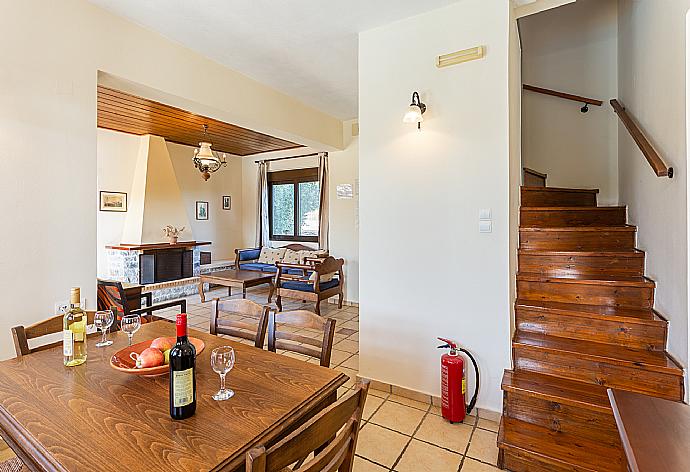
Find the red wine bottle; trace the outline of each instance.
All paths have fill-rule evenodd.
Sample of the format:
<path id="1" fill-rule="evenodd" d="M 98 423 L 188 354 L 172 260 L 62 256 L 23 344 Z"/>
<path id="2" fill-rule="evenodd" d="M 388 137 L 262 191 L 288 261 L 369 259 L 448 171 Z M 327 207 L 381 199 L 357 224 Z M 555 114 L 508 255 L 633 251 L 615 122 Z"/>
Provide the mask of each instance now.
<path id="1" fill-rule="evenodd" d="M 170 401 L 170 416 L 176 420 L 186 419 L 194 415 L 196 407 L 196 395 L 195 366 L 196 350 L 193 344 L 187 338 L 187 314 L 178 314 L 176 319 L 177 341 L 175 346 L 170 350 L 169 357 L 170 385 L 169 397 Z"/>

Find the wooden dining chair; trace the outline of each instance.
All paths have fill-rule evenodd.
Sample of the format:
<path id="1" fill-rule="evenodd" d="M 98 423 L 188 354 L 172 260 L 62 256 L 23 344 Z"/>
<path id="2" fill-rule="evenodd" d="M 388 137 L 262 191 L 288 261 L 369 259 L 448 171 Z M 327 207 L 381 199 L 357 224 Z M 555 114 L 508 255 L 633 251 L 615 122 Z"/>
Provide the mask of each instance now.
<path id="1" fill-rule="evenodd" d="M 268 316 L 269 308 L 247 299 L 233 299 L 220 301 L 217 297 L 212 302 L 211 306 L 210 329 L 210 334 L 214 335 L 223 334 L 246 339 L 254 342 L 255 347 L 263 349 L 268 321 Z M 255 319 L 256 323 L 243 320 L 235 320 L 219 317 L 219 312 L 227 312 Z"/>
<path id="2" fill-rule="evenodd" d="M 270 448 L 260 447 L 251 450 L 246 454 L 245 472 L 276 472 L 285 470 L 295 472 L 352 472 L 354 457 L 364 407 L 369 385 L 368 380 L 358 384 L 354 391 L 345 395 L 337 402 L 323 410 L 310 420 L 288 436 Z M 313 451 L 315 457 L 303 463 L 304 459 Z M 298 464 L 291 469 L 287 467 L 296 463 Z"/>
<path id="3" fill-rule="evenodd" d="M 61 314 L 39 322 L 26 327 L 22 326 L 18 326 L 11 328 L 12 335 L 15 348 L 16 356 L 19 357 L 43 350 L 51 348 L 62 344 L 62 340 L 38 346 L 31 349 L 28 344 L 29 340 L 38 338 L 52 334 L 63 332 L 63 319 L 64 315 Z M 93 324 L 95 311 L 86 311 L 87 315 L 87 324 Z"/>
<path id="4" fill-rule="evenodd" d="M 306 355 L 320 360 L 320 366 L 330 367 L 330 362 L 336 323 L 334 319 L 324 319 L 315 313 L 305 310 L 297 310 L 277 313 L 270 309 L 268 317 L 268 349 L 275 353 L 277 348 Z M 323 333 L 321 340 L 294 332 L 279 329 L 282 325 L 294 328 L 304 328 L 316 330 Z"/>

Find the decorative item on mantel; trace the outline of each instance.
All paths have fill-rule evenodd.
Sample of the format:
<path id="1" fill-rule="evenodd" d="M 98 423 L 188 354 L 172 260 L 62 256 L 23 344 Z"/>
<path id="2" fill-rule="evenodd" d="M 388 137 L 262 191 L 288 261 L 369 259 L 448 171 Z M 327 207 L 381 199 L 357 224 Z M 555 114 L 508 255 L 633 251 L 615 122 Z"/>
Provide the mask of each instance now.
<path id="1" fill-rule="evenodd" d="M 185 229 L 185 227 L 179 228 L 175 227 L 171 225 L 167 225 L 163 230 L 164 235 L 167 237 L 170 244 L 177 244 L 179 236 Z"/>
<path id="2" fill-rule="evenodd" d="M 199 143 L 200 148 L 194 150 L 193 162 L 195 166 L 202 174 L 202 178 L 206 181 L 210 178 L 210 174 L 217 171 L 223 166 L 227 165 L 225 152 L 220 158 L 211 148 L 212 145 L 207 132 L 209 126 L 205 124 L 203 125 L 204 133 L 203 141 Z"/>

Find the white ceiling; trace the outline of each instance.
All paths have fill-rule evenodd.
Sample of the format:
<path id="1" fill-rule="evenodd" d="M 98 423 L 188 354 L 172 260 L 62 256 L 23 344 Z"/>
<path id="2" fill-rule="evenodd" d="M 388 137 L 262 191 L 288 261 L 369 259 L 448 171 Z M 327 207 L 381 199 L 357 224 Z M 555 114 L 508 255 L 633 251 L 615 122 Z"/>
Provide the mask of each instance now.
<path id="1" fill-rule="evenodd" d="M 161 34 L 198 52 L 203 55 L 296 98 L 318 109 L 341 119 L 355 118 L 357 114 L 358 94 L 358 32 L 450 4 L 458 0 L 171 0 L 88 0 L 93 3 Z"/>

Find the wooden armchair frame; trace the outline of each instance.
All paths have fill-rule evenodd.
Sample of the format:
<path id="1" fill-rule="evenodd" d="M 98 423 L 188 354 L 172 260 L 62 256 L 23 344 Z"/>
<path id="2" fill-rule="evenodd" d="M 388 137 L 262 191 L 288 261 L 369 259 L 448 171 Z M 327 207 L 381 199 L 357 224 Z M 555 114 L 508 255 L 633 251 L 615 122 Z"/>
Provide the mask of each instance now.
<path id="1" fill-rule="evenodd" d="M 28 344 L 28 340 L 39 338 L 47 335 L 59 333 L 63 331 L 63 321 L 64 315 L 61 314 L 25 327 L 21 325 L 11 328 L 12 335 L 15 348 L 16 356 L 19 357 L 61 345 L 63 341 L 58 341 L 42 345 L 31 349 Z M 94 319 L 95 311 L 85 311 L 87 315 L 87 324 L 94 324 Z"/>
<path id="2" fill-rule="evenodd" d="M 282 311 L 282 297 L 303 300 L 307 300 L 315 302 L 315 313 L 320 316 L 320 305 L 321 301 L 337 295 L 338 297 L 338 308 L 342 308 L 343 296 L 344 275 L 343 271 L 344 259 L 335 259 L 331 255 L 322 260 L 315 258 L 313 263 L 307 264 L 298 264 L 276 263 L 277 269 L 275 280 L 276 293 L 277 293 L 276 303 L 278 311 Z M 322 290 L 320 280 L 321 276 L 330 273 L 338 273 L 338 284 L 333 287 Z M 307 291 L 285 288 L 281 286 L 284 281 L 290 281 L 303 282 L 312 285 L 314 291 Z M 298 269 L 302 269 L 304 273 L 311 272 L 316 273 L 314 280 L 308 280 L 307 275 L 291 275 L 284 272 L 286 268 Z"/>
<path id="3" fill-rule="evenodd" d="M 152 321 L 154 311 L 168 308 L 178 306 L 180 307 L 180 313 L 186 312 L 186 299 L 181 299 L 160 303 L 153 305 L 151 293 L 142 294 L 141 297 L 146 300 L 146 306 L 142 308 L 133 310 L 129 308 L 130 304 L 125 291 L 121 282 L 102 280 L 98 279 L 98 297 L 104 305 L 117 307 L 118 311 L 117 319 L 127 315 L 138 314 L 144 314 L 149 317 L 149 321 Z"/>
<path id="4" fill-rule="evenodd" d="M 250 300 L 242 299 L 237 299 L 220 301 L 217 297 L 212 302 L 211 306 L 210 329 L 210 334 L 214 335 L 223 334 L 246 339 L 254 342 L 255 347 L 263 349 L 265 341 L 269 312 L 269 307 L 260 305 Z M 219 312 L 226 312 L 238 314 L 256 319 L 256 324 L 238 320 L 220 319 Z"/>
<path id="5" fill-rule="evenodd" d="M 369 383 L 366 381 L 359 384 L 356 389 L 322 411 L 298 429 L 270 448 L 260 447 L 250 450 L 246 456 L 246 472 L 277 472 L 285 470 L 296 472 L 352 472 L 355 452 L 364 407 L 368 391 Z M 305 463 L 302 462 L 313 451 L 315 456 Z M 284 469 L 294 463 L 298 464 L 292 469 Z"/>
<path id="6" fill-rule="evenodd" d="M 330 367 L 330 362 L 336 323 L 332 318 L 324 319 L 314 313 L 304 310 L 296 310 L 277 313 L 271 309 L 268 316 L 268 349 L 273 352 L 279 349 L 295 352 L 319 359 L 321 367 Z M 296 333 L 280 330 L 279 324 L 288 325 L 292 327 L 306 328 L 321 331 L 323 335 L 321 340 Z M 288 342 L 282 340 L 293 341 Z"/>

